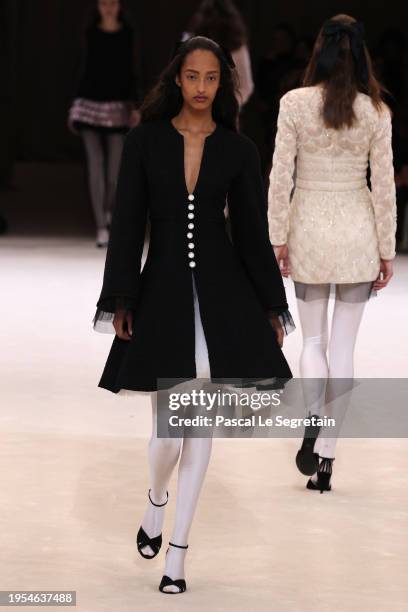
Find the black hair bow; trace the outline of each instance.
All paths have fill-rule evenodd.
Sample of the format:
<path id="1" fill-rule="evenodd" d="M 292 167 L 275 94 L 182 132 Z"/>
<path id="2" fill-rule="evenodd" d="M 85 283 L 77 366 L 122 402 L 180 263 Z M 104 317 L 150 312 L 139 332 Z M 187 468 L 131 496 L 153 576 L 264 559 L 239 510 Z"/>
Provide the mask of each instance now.
<path id="1" fill-rule="evenodd" d="M 327 20 L 323 26 L 322 31 L 324 38 L 323 44 L 317 60 L 318 66 L 325 76 L 329 76 L 332 72 L 338 57 L 342 35 L 347 34 L 349 38 L 351 51 L 355 62 L 358 80 L 366 85 L 368 81 L 368 69 L 366 57 L 364 49 L 364 25 L 360 22 L 355 22 L 348 24 L 335 20 Z"/>

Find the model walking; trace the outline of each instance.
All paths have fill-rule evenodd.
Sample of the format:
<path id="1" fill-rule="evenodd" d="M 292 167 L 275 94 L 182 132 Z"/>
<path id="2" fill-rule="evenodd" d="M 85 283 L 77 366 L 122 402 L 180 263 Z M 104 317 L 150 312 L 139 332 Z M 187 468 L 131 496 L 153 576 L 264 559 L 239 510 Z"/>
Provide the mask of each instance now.
<path id="1" fill-rule="evenodd" d="M 293 329 L 293 322 L 287 305 L 283 282 L 269 238 L 258 153 L 252 141 L 235 131 L 238 106 L 234 89 L 234 74 L 222 49 L 210 39 L 196 36 L 182 45 L 141 107 L 143 122 L 126 136 L 118 184 L 102 289 L 94 322 L 96 331 L 113 322 L 116 333 L 99 386 L 114 392 L 157 392 L 161 378 L 191 381 L 201 376 L 233 383 L 237 378 L 249 384 L 273 377 L 291 379 L 291 372 L 281 350 L 283 335 Z M 164 575 L 159 587 L 162 592 L 179 593 L 185 591 L 184 562 L 189 532 L 211 452 L 211 438 L 158 438 L 155 409 L 153 401 L 153 431 L 149 446 L 150 482 L 149 501 L 137 539 L 139 552 L 151 558 L 159 553 L 168 483 L 179 458 L 176 518 L 166 558 Z M 140 267 L 148 214 L 151 222 L 149 251 L 142 273 Z M 233 243 L 228 236 L 223 212 L 227 195 L 230 203 Z"/>
<path id="2" fill-rule="evenodd" d="M 120 0 L 98 0 L 92 24 L 86 29 L 86 46 L 81 77 L 69 114 L 68 126 L 75 133 L 80 133 L 84 144 L 87 161 L 89 190 L 97 229 L 96 243 L 99 248 L 107 245 L 117 176 L 125 133 L 140 120 L 140 115 L 135 108 L 136 90 L 136 82 L 133 70 L 133 32 L 130 26 L 125 20 Z"/>
<path id="3" fill-rule="evenodd" d="M 271 240 L 284 277 L 290 274 L 294 282 L 303 336 L 303 348 L 300 359 L 301 378 L 315 378 L 315 384 L 305 385 L 310 411 L 319 415 L 330 404 L 341 420 L 347 403 L 347 392 L 352 387 L 354 346 L 365 305 L 370 296 L 387 285 L 393 273 L 392 261 L 395 255 L 396 206 L 391 141 L 391 115 L 381 98 L 382 88 L 373 75 L 370 57 L 365 44 L 362 25 L 347 15 L 338 15 L 324 24 L 318 36 L 304 79 L 304 87 L 289 92 L 281 98 L 275 149 L 269 187 L 269 223 Z M 305 438 L 295 461 L 303 474 L 314 474 L 307 484 L 310 489 L 331 490 L 330 480 L 337 438 L 324 431 L 313 428 L 305 430 Z M 328 336 L 328 299 L 333 293 L 335 300 L 330 340 Z M 371 170 L 371 191 L 367 187 L 366 174 L 368 162 Z M 295 188 L 292 196 L 294 170 L 296 169 Z"/>

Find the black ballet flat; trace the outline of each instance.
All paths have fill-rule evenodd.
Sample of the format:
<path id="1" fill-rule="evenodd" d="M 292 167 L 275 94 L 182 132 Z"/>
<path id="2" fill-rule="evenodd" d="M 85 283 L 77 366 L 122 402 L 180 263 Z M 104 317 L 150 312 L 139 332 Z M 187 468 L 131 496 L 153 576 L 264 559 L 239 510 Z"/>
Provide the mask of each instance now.
<path id="1" fill-rule="evenodd" d="M 136 540 L 137 544 L 137 548 L 140 554 L 143 558 L 150 559 L 154 558 L 159 552 L 161 548 L 162 544 L 162 534 L 160 534 L 154 538 L 150 538 L 145 531 L 142 526 L 139 529 Z M 162 504 L 158 504 L 154 503 L 151 499 L 150 494 L 151 489 L 149 489 L 148 496 L 150 501 L 153 505 L 157 507 L 161 507 L 167 504 L 168 500 L 168 491 L 166 501 Z M 142 550 L 145 546 L 149 546 L 153 550 L 154 554 L 150 555 L 143 552 Z"/>
<path id="2" fill-rule="evenodd" d="M 159 586 L 159 590 L 163 593 L 168 594 L 177 594 L 185 592 L 187 588 L 185 579 L 180 579 L 172 580 L 168 575 L 163 575 Z M 175 586 L 180 590 L 176 591 L 167 591 L 163 589 L 168 586 Z M 183 546 L 177 545 L 170 542 L 169 541 L 169 545 L 179 548 L 187 549 L 189 545 Z M 167 550 L 166 553 L 167 555 Z"/>
<path id="3" fill-rule="evenodd" d="M 297 453 L 296 458 L 296 465 L 300 472 L 305 475 L 311 475 L 318 471 L 319 463 L 319 454 L 314 452 L 314 446 L 320 431 L 321 427 L 310 425 L 305 427 L 304 439 L 301 447 Z M 317 414 L 312 416 L 319 418 Z"/>
<path id="4" fill-rule="evenodd" d="M 308 481 L 306 487 L 311 490 L 320 490 L 320 493 L 331 490 L 331 483 L 330 483 L 332 472 L 332 464 L 335 458 L 325 458 L 321 457 L 322 461 L 320 463 L 317 473 L 317 483 L 314 483 L 310 478 Z"/>

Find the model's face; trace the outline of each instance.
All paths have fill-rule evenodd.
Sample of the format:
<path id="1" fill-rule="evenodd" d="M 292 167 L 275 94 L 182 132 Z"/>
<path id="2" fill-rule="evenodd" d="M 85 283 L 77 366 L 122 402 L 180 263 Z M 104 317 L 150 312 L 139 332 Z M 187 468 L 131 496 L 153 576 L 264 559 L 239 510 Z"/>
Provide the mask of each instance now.
<path id="1" fill-rule="evenodd" d="M 98 0 L 98 9 L 102 19 L 117 19 L 120 11 L 120 0 Z"/>
<path id="2" fill-rule="evenodd" d="M 218 58 L 210 51 L 206 50 L 197 49 L 187 55 L 181 68 L 180 73 L 176 78 L 177 85 L 181 88 L 181 92 L 185 103 L 197 110 L 205 110 L 211 107 L 220 84 L 220 64 Z"/>

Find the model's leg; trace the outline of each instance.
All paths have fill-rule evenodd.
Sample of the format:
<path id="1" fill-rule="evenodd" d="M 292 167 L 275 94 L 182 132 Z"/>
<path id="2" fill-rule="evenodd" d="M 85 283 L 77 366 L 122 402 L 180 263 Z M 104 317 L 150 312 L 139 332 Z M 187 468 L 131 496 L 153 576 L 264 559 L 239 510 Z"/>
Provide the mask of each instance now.
<path id="1" fill-rule="evenodd" d="M 330 286 L 327 284 L 318 285 L 310 284 L 306 284 L 295 282 L 295 289 L 297 297 L 297 303 L 299 316 L 302 330 L 303 344 L 300 360 L 300 373 L 302 378 L 327 378 L 328 372 L 328 363 L 326 354 L 328 338 L 328 301 Z"/>
<path id="2" fill-rule="evenodd" d="M 300 360 L 300 373 L 302 381 L 302 387 L 307 408 L 309 414 L 321 415 L 323 410 L 325 398 L 325 387 L 328 374 L 327 346 L 328 340 L 328 301 L 330 289 L 330 285 L 326 284 L 316 285 L 295 282 L 295 287 L 299 317 L 302 329 L 303 345 Z"/>
<path id="3" fill-rule="evenodd" d="M 105 188 L 104 157 L 102 137 L 97 131 L 90 129 L 83 129 L 81 132 L 86 152 L 88 176 L 89 191 L 96 224 L 98 231 L 106 227 L 106 221 L 104 211 Z"/>
<path id="4" fill-rule="evenodd" d="M 302 329 L 303 345 L 300 360 L 300 369 L 303 398 L 306 408 L 306 417 L 321 416 L 324 409 L 325 393 L 328 371 L 327 352 L 328 330 L 328 301 L 330 290 L 330 284 L 306 284 L 295 281 L 295 292 L 297 299 L 298 311 Z M 319 457 L 315 449 L 316 440 L 319 434 L 320 428 L 317 424 L 305 426 L 302 444 L 296 455 L 296 464 L 300 472 L 305 475 L 312 475 L 318 468 Z"/>
<path id="5" fill-rule="evenodd" d="M 149 442 L 148 449 L 148 455 L 150 478 L 150 497 L 155 504 L 161 504 L 166 502 L 168 485 L 172 473 L 179 457 L 182 442 L 182 438 L 157 438 L 157 404 L 152 400 L 152 435 Z M 162 531 L 165 510 L 165 506 L 159 507 L 155 506 L 148 500 L 144 517 L 142 523 L 142 527 L 150 538 L 158 536 Z M 148 545 L 141 550 L 148 555 L 153 555 L 153 551 Z"/>
<path id="6" fill-rule="evenodd" d="M 107 135 L 107 181 L 106 198 L 105 211 L 106 219 L 109 225 L 111 219 L 111 215 L 113 211 L 114 202 L 117 180 L 120 164 L 124 140 L 124 134 L 120 133 L 111 133 Z"/>
<path id="7" fill-rule="evenodd" d="M 336 299 L 333 314 L 331 333 L 329 345 L 329 377 L 326 390 L 326 416 L 333 416 L 336 420 L 336 428 L 322 428 L 317 444 L 318 451 L 321 457 L 334 458 L 338 434 L 348 406 L 350 401 L 350 393 L 352 389 L 354 373 L 354 350 L 358 332 L 372 283 L 353 283 L 336 286 Z M 324 435 L 330 432 L 330 437 Z"/>
<path id="8" fill-rule="evenodd" d="M 202 438 L 186 437 L 183 441 L 183 446 L 179 465 L 175 522 L 170 540 L 174 544 L 184 546 L 188 544 L 188 537 L 199 496 L 210 459 L 212 444 L 212 438 Z M 184 578 L 184 562 L 186 549 L 170 546 L 166 555 L 166 562 L 164 574 L 168 576 L 173 580 Z M 169 586 L 164 589 L 179 592 L 177 587 Z"/>
<path id="9" fill-rule="evenodd" d="M 188 537 L 202 486 L 209 462 L 212 448 L 212 437 L 204 438 L 194 437 L 194 428 L 185 428 L 185 433 L 190 434 L 184 437 L 178 472 L 178 478 L 175 522 L 170 540 L 174 544 L 184 546 L 188 544 Z M 208 351 L 200 314 L 199 303 L 194 276 L 192 273 L 192 283 L 194 298 L 195 326 L 195 355 L 196 371 L 198 380 L 193 383 L 194 388 L 198 390 L 205 387 L 211 374 L 210 369 Z M 168 576 L 173 580 L 184 578 L 184 561 L 186 553 L 186 549 L 169 546 L 166 556 L 166 562 L 164 574 Z M 193 416 L 202 414 L 206 415 L 206 406 L 194 408 Z M 169 585 L 163 589 L 167 591 L 178 592 L 178 587 Z"/>

